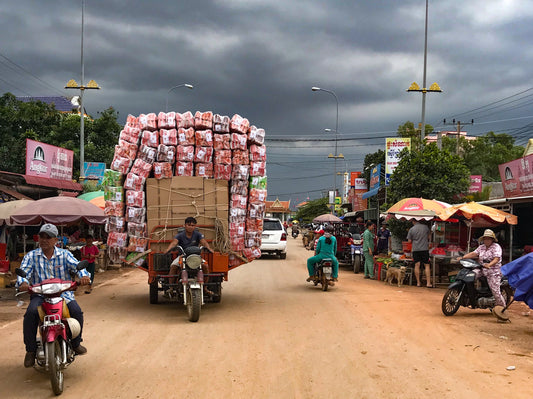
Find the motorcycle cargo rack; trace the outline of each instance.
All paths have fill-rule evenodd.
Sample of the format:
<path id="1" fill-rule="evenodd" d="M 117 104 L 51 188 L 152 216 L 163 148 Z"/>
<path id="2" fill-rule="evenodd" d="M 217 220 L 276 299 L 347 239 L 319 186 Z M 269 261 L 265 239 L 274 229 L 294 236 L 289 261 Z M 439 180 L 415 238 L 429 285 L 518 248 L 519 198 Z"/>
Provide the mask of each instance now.
<path id="1" fill-rule="evenodd" d="M 170 270 L 170 266 L 172 262 L 172 256 L 169 252 L 168 254 L 162 253 L 154 253 L 153 256 L 153 260 L 154 270 L 157 271 L 168 271 Z"/>

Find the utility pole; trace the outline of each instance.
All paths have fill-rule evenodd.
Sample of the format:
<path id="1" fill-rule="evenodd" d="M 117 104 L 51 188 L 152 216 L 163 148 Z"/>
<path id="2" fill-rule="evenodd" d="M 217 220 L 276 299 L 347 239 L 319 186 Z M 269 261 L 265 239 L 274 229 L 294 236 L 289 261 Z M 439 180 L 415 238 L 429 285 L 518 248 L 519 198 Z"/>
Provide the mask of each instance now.
<path id="1" fill-rule="evenodd" d="M 451 124 L 447 123 L 449 124 L 446 123 L 446 119 L 444 119 L 443 122 L 444 125 L 452 125 L 457 126 L 457 137 L 456 150 L 456 154 L 459 155 L 459 146 L 460 138 L 461 126 L 469 125 L 473 125 L 474 124 L 474 120 L 472 118 L 471 122 L 463 123 L 460 122 L 462 121 L 457 121 L 454 119 L 453 119 Z"/>

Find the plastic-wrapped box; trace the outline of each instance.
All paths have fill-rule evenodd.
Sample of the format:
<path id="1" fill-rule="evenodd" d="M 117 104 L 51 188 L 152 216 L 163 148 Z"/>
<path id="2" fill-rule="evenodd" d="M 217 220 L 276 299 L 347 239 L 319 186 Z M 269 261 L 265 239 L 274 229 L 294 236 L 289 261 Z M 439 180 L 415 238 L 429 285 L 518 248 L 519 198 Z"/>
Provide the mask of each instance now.
<path id="1" fill-rule="evenodd" d="M 133 252 L 143 252 L 146 250 L 148 243 L 148 239 L 142 237 L 130 236 L 129 239 L 128 251 Z"/>
<path id="2" fill-rule="evenodd" d="M 214 134 L 213 137 L 213 146 L 215 150 L 230 150 L 231 148 L 231 135 L 229 134 Z"/>
<path id="3" fill-rule="evenodd" d="M 135 223 L 131 222 L 127 224 L 127 232 L 129 237 L 139 237 L 144 238 L 148 237 L 146 223 Z"/>
<path id="4" fill-rule="evenodd" d="M 176 125 L 176 113 L 172 111 L 167 113 L 161 111 L 158 115 L 158 127 L 161 129 L 171 129 L 175 127 Z"/>
<path id="5" fill-rule="evenodd" d="M 215 150 L 214 155 L 214 163 L 217 164 L 231 165 L 232 163 L 232 155 L 231 150 Z"/>
<path id="6" fill-rule="evenodd" d="M 110 169 L 105 169 L 104 172 L 104 176 L 102 182 L 103 187 L 110 186 L 122 186 L 123 174 L 117 171 Z"/>
<path id="7" fill-rule="evenodd" d="M 247 181 L 249 177 L 249 165 L 236 164 L 238 165 L 233 165 L 232 170 L 232 180 L 245 180 Z"/>
<path id="8" fill-rule="evenodd" d="M 245 134 L 232 133 L 231 136 L 231 149 L 234 150 L 246 150 L 247 148 L 247 135 Z"/>
<path id="9" fill-rule="evenodd" d="M 175 175 L 178 176 L 194 176 L 194 163 L 192 162 L 187 162 L 177 161 L 175 165 Z"/>
<path id="10" fill-rule="evenodd" d="M 141 130 L 148 130 L 153 131 L 157 129 L 157 117 L 155 113 L 150 113 L 148 114 L 140 114 L 138 118 Z"/>
<path id="11" fill-rule="evenodd" d="M 167 162 L 173 164 L 175 161 L 176 147 L 172 146 L 168 146 L 163 144 L 158 145 L 157 161 L 160 162 Z"/>
<path id="12" fill-rule="evenodd" d="M 248 248 L 256 247 L 260 247 L 261 243 L 261 233 L 256 231 L 246 231 L 245 234 L 245 247 Z"/>
<path id="13" fill-rule="evenodd" d="M 145 193 L 144 191 L 140 191 L 126 190 L 126 204 L 127 206 L 138 207 L 140 208 L 145 206 Z"/>
<path id="14" fill-rule="evenodd" d="M 248 217 L 253 218 L 264 218 L 265 212 L 265 203 L 250 203 L 248 207 Z"/>
<path id="15" fill-rule="evenodd" d="M 154 171 L 154 177 L 157 179 L 172 178 L 173 175 L 172 170 L 172 164 L 169 162 L 156 162 L 153 169 Z"/>
<path id="16" fill-rule="evenodd" d="M 209 147 L 213 147 L 213 134 L 211 130 L 199 130 L 195 132 L 195 144 L 198 148 L 198 146 Z"/>
<path id="17" fill-rule="evenodd" d="M 244 236 L 234 236 L 230 235 L 230 247 L 232 251 L 242 251 L 245 249 L 244 242 Z"/>
<path id="18" fill-rule="evenodd" d="M 127 244 L 127 233 L 112 232 L 108 232 L 107 246 L 121 247 L 125 247 Z"/>
<path id="19" fill-rule="evenodd" d="M 179 145 L 177 146 L 176 157 L 176 161 L 189 162 L 194 162 L 195 150 L 194 146 L 189 146 Z"/>
<path id="20" fill-rule="evenodd" d="M 160 129 L 159 133 L 160 143 L 161 144 L 169 146 L 175 146 L 178 144 L 177 131 L 176 129 Z"/>
<path id="21" fill-rule="evenodd" d="M 142 191 L 144 187 L 144 184 L 146 179 L 133 173 L 128 173 L 125 180 L 124 185 L 124 189 L 127 190 Z"/>
<path id="22" fill-rule="evenodd" d="M 201 147 L 197 146 L 195 152 L 194 162 L 204 163 L 208 163 L 212 162 L 213 151 L 213 147 Z"/>
<path id="23" fill-rule="evenodd" d="M 264 146 L 259 146 L 255 144 L 253 144 L 249 146 L 250 161 L 256 162 L 259 161 L 266 161 L 266 147 Z"/>
<path id="24" fill-rule="evenodd" d="M 138 117 L 136 117 L 130 114 L 128 114 L 126 121 L 126 126 L 131 127 L 138 128 L 140 131 L 140 125 Z"/>
<path id="25" fill-rule="evenodd" d="M 246 209 L 247 207 L 247 196 L 236 194 L 231 194 L 231 198 L 230 205 L 231 208 L 237 208 Z"/>
<path id="26" fill-rule="evenodd" d="M 108 256 L 112 263 L 117 263 L 119 262 L 126 257 L 128 253 L 127 248 L 128 247 L 122 246 L 108 246 Z"/>
<path id="27" fill-rule="evenodd" d="M 156 159 L 157 153 L 157 149 L 149 146 L 143 145 L 141 145 L 138 152 L 137 157 L 137 159 L 141 159 L 146 162 L 152 164 Z"/>
<path id="28" fill-rule="evenodd" d="M 193 114 L 189 111 L 186 112 L 182 114 L 178 113 L 176 113 L 176 127 L 179 128 L 190 128 L 194 127 L 194 118 Z"/>
<path id="29" fill-rule="evenodd" d="M 132 164 L 132 160 L 128 158 L 115 155 L 111 164 L 111 169 L 121 173 L 122 174 L 127 174 Z"/>
<path id="30" fill-rule="evenodd" d="M 240 180 L 233 178 L 231 181 L 230 193 L 232 194 L 236 194 L 247 195 L 248 193 L 248 181 L 246 180 Z M 233 176 L 233 171 L 232 174 Z"/>
<path id="31" fill-rule="evenodd" d="M 229 235 L 230 237 L 235 236 L 244 236 L 245 230 L 246 232 L 246 227 L 245 223 L 229 223 Z"/>
<path id="32" fill-rule="evenodd" d="M 250 167 L 250 176 L 265 176 L 266 174 L 266 162 L 264 161 L 260 161 L 256 162 L 251 162 Z"/>
<path id="33" fill-rule="evenodd" d="M 124 216 L 124 204 L 123 202 L 115 201 L 105 201 L 104 215 L 107 216 L 113 216 L 120 217 Z"/>
<path id="34" fill-rule="evenodd" d="M 249 192 L 249 203 L 254 204 L 260 204 L 265 202 L 267 197 L 267 190 L 258 189 L 256 188 L 251 188 Z"/>
<path id="35" fill-rule="evenodd" d="M 265 190 L 267 189 L 267 177 L 265 176 L 252 176 L 254 177 L 250 177 L 250 183 L 249 187 L 251 188 L 255 188 Z"/>
<path id="36" fill-rule="evenodd" d="M 216 113 L 213 117 L 213 131 L 219 133 L 229 133 L 230 129 L 230 118 L 227 116 L 222 116 Z"/>
<path id="37" fill-rule="evenodd" d="M 159 144 L 159 135 L 158 131 L 154 131 L 144 130 L 142 134 L 141 143 L 141 145 L 144 145 L 152 147 L 157 148 Z"/>
<path id="38" fill-rule="evenodd" d="M 240 208 L 233 208 L 233 207 L 229 209 L 229 222 L 232 223 L 243 223 L 246 221 L 246 217 L 247 213 L 246 209 Z"/>
<path id="39" fill-rule="evenodd" d="M 214 179 L 231 181 L 231 176 L 232 166 L 230 165 L 223 164 L 219 164 L 215 163 L 214 166 Z"/>
<path id="40" fill-rule="evenodd" d="M 126 207 L 125 217 L 127 222 L 139 223 L 143 223 L 145 222 L 146 210 L 145 208 L 129 207 L 130 206 Z"/>
<path id="41" fill-rule="evenodd" d="M 130 171 L 130 175 L 132 173 L 136 175 L 145 179 L 148 178 L 152 169 L 152 164 L 143 160 L 139 158 L 137 159 L 136 159 Z"/>
<path id="42" fill-rule="evenodd" d="M 119 138 L 120 139 L 127 141 L 134 144 L 138 144 L 140 136 L 141 136 L 141 130 L 138 123 L 137 126 L 133 126 L 126 124 L 123 129 L 120 133 Z"/>
<path id="43" fill-rule="evenodd" d="M 194 120 L 194 124 L 195 130 L 210 129 L 212 129 L 213 125 L 213 114 L 211 111 L 203 112 L 198 111 L 195 113 Z"/>
<path id="44" fill-rule="evenodd" d="M 252 218 L 247 218 L 246 221 L 246 231 L 252 232 L 254 231 L 258 232 L 262 232 L 263 230 L 263 218 L 256 218 L 258 219 Z"/>
<path id="45" fill-rule="evenodd" d="M 124 191 L 122 186 L 115 187 L 109 186 L 105 186 L 104 189 L 104 200 L 107 201 L 113 201 L 124 202 Z"/>
<path id="46" fill-rule="evenodd" d="M 213 164 L 211 163 L 197 163 L 195 166 L 195 176 L 199 176 L 208 178 L 212 178 L 213 176 Z"/>
<path id="47" fill-rule="evenodd" d="M 110 232 L 117 232 L 121 233 L 125 232 L 126 227 L 126 223 L 124 217 L 110 216 L 108 216 L 106 222 L 105 227 L 105 231 L 109 233 Z"/>
<path id="48" fill-rule="evenodd" d="M 186 146 L 184 145 L 190 146 L 195 145 L 195 132 L 193 128 L 179 128 L 177 132 L 178 144 Z"/>
<path id="49" fill-rule="evenodd" d="M 248 248 L 244 248 L 243 252 L 243 256 L 247 258 L 248 260 L 249 261 L 260 258 L 261 256 L 260 243 L 259 246 Z"/>
<path id="50" fill-rule="evenodd" d="M 235 165 L 248 165 L 249 163 L 249 154 L 248 150 L 233 150 L 232 153 L 232 164 Z"/>
<path id="51" fill-rule="evenodd" d="M 118 146 L 115 146 L 115 153 L 128 158 L 132 160 L 134 160 L 136 157 L 138 149 L 138 145 L 129 142 L 124 140 L 119 140 L 119 142 Z"/>
<path id="52" fill-rule="evenodd" d="M 245 134 L 247 133 L 250 125 L 248 119 L 244 118 L 237 114 L 236 114 L 231 118 L 230 125 L 230 131 L 238 133 Z"/>
<path id="53" fill-rule="evenodd" d="M 263 145 L 264 143 L 265 137 L 265 133 L 264 129 L 258 128 L 254 126 L 251 126 L 249 130 L 248 137 L 249 142 L 255 144 L 259 145 Z"/>

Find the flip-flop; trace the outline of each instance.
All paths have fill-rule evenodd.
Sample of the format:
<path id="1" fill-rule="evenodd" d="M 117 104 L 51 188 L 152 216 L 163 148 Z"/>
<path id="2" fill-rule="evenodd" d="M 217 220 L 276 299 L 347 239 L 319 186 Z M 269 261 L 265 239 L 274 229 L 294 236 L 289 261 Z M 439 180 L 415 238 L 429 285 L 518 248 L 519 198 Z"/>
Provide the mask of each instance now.
<path id="1" fill-rule="evenodd" d="M 435 287 L 431 286 L 426 286 L 426 288 L 431 288 L 431 289 Z"/>

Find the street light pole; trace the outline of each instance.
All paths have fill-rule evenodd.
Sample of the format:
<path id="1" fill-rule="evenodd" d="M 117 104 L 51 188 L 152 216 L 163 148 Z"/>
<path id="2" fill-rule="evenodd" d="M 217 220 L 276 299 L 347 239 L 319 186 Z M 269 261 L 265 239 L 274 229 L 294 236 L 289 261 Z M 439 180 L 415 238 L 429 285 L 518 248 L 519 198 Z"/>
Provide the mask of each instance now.
<path id="1" fill-rule="evenodd" d="M 181 84 L 170 88 L 167 93 L 166 99 L 166 103 L 165 112 L 168 112 L 168 98 L 171 91 L 177 88 L 184 87 L 188 88 L 192 90 L 194 87 L 193 85 L 185 83 L 186 84 Z"/>

